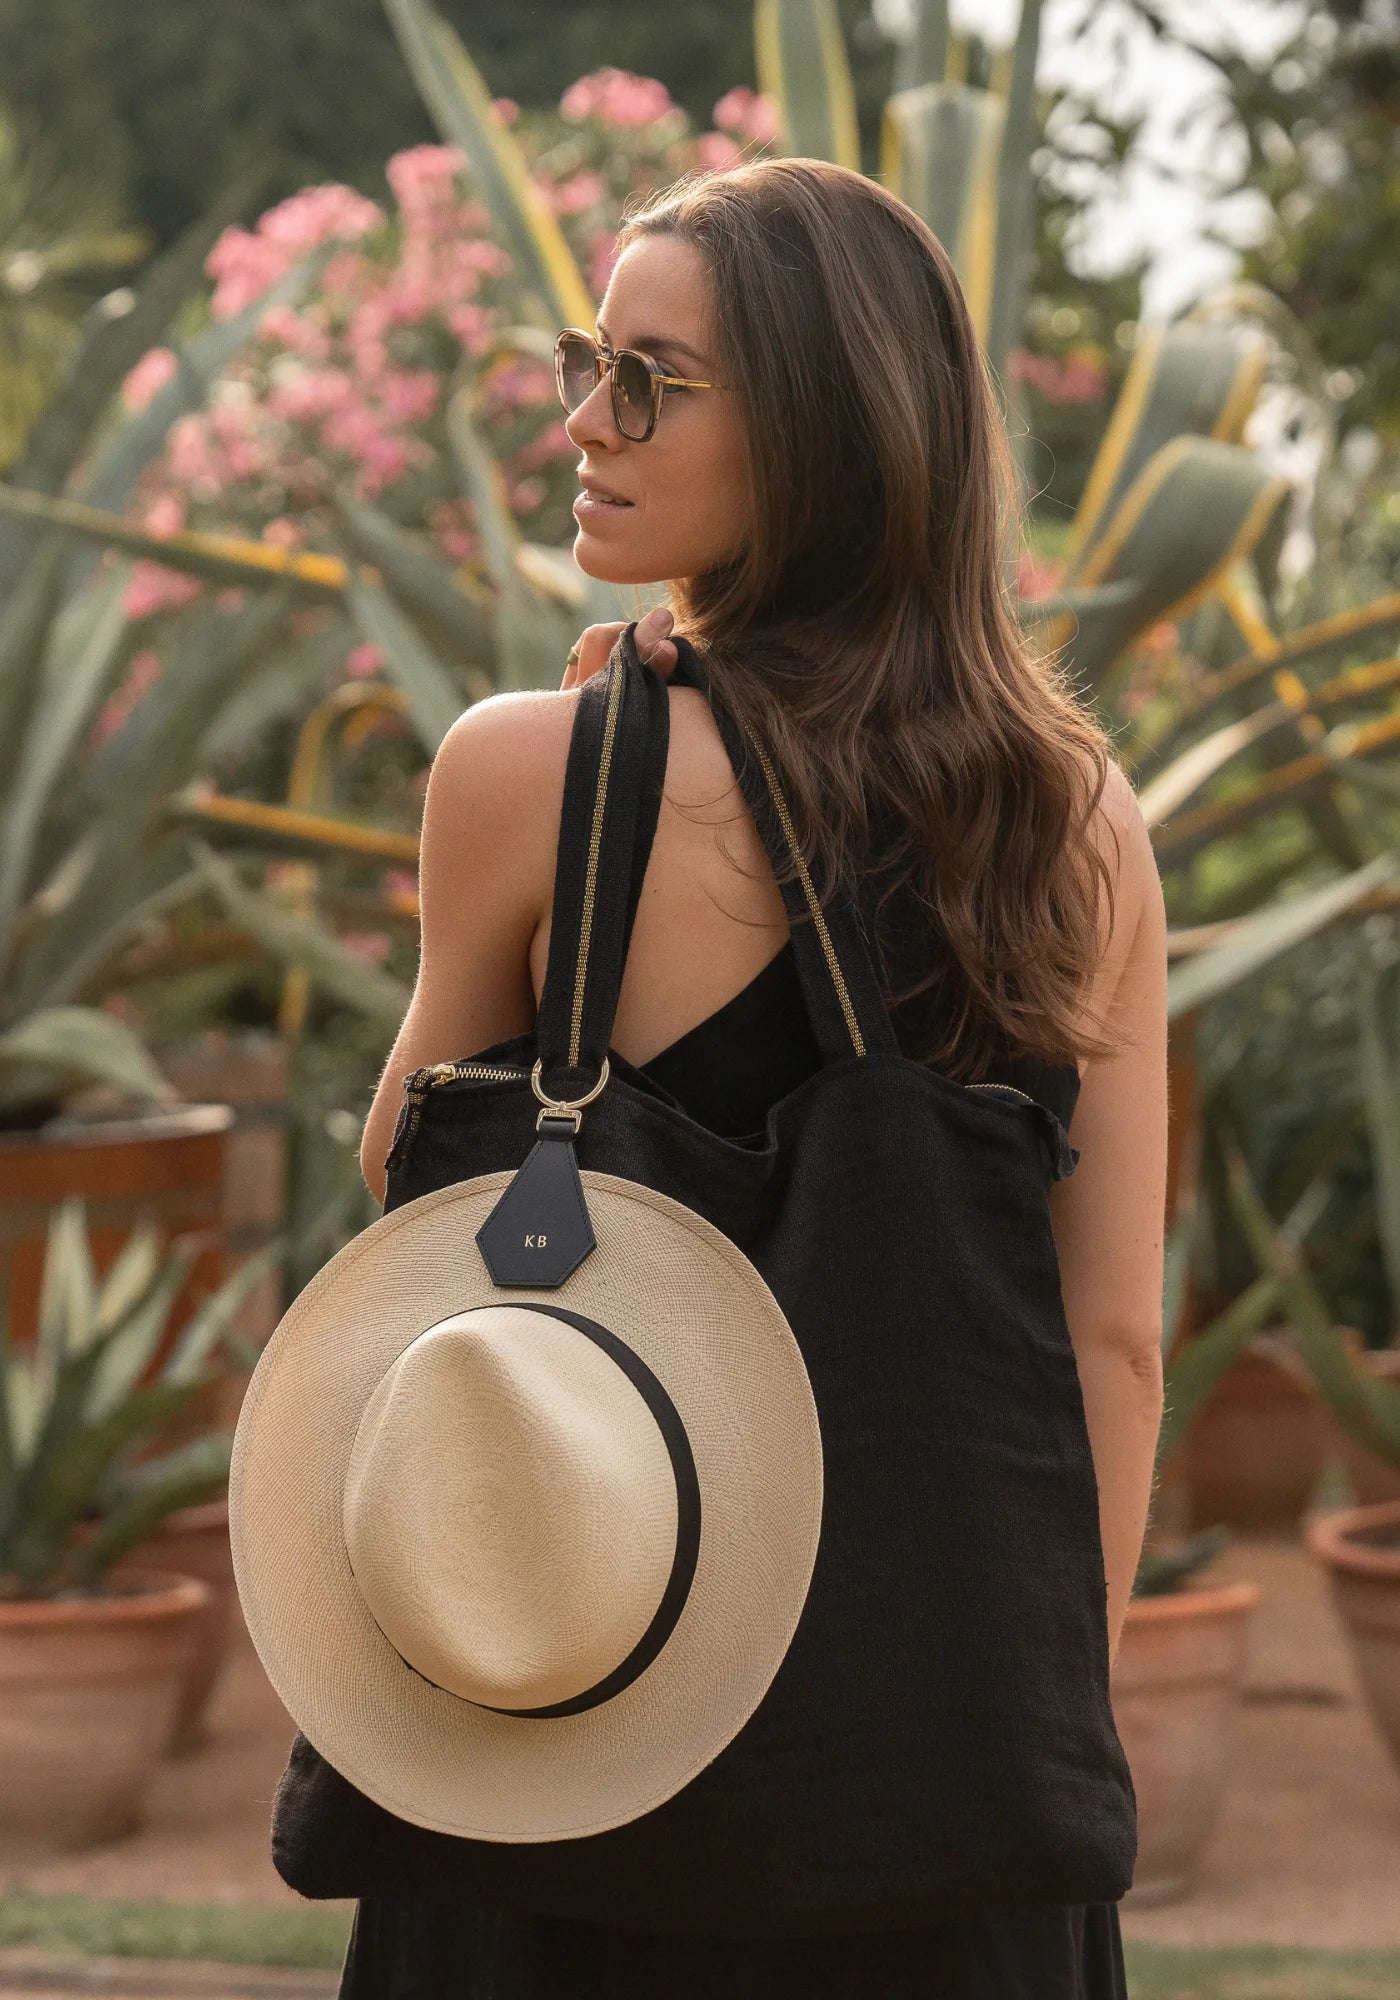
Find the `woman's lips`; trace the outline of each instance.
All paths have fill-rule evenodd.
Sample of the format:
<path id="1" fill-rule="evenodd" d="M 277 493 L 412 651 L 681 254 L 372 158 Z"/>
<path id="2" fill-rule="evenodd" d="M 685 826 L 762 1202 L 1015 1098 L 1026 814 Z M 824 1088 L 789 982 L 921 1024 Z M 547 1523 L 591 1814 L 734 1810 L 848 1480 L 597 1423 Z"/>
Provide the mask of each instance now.
<path id="1" fill-rule="evenodd" d="M 594 524 L 605 519 L 614 518 L 631 507 L 632 503 L 609 495 L 599 490 L 590 490 L 585 488 L 576 499 L 572 510 L 575 517 L 581 524 Z"/>

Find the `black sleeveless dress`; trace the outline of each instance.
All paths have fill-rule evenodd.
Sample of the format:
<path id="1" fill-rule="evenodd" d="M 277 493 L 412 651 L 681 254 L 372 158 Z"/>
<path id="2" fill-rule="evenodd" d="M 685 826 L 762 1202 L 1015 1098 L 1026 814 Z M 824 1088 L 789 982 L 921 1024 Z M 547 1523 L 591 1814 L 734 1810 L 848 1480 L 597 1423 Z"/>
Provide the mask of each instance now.
<path id="1" fill-rule="evenodd" d="M 339 1992 L 341 2000 L 663 2000 L 1000 2000 L 1128 2000 L 1116 1902 L 994 1913 L 913 1930 L 810 1939 L 753 1942 L 650 1932 L 486 1908 L 399 1898 L 364 1898 L 357 1905 Z M 737 996 L 642 1067 L 698 1121 L 730 1137 L 761 1130 L 768 1108 L 820 1066 L 820 1054 L 804 1008 L 791 939 Z M 1000 1061 L 994 1076 L 1043 1098 L 1068 1126 L 1079 1087 L 1078 1070 L 1019 1057 Z M 905 1053 L 920 1053 L 937 989 L 891 1011 Z M 890 966 L 910 965 L 920 952 L 909 930 L 892 936 L 883 917 L 877 928 Z"/>

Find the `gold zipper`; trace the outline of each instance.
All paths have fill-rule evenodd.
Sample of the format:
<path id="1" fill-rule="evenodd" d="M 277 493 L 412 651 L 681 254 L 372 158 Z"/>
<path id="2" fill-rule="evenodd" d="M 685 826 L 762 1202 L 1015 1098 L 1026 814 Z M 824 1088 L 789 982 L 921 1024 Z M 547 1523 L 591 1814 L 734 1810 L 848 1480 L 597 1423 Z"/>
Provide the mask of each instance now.
<path id="1" fill-rule="evenodd" d="M 468 1077 L 489 1080 L 506 1081 L 529 1074 L 523 1066 L 490 1065 L 466 1061 L 453 1061 L 432 1065 L 428 1069 L 416 1072 L 409 1082 L 426 1075 L 434 1084 L 458 1080 Z"/>
<path id="2" fill-rule="evenodd" d="M 623 673 L 614 669 L 611 680 L 590 834 L 572 1009 L 569 1051 L 569 1068 L 577 1068 L 580 1059 L 582 1019 L 601 841 L 612 752 L 623 685 Z"/>
<path id="3" fill-rule="evenodd" d="M 775 772 L 763 746 L 746 731 L 746 735 L 759 760 L 810 910 L 856 1053 L 861 1056 L 866 1055 L 866 1048 L 823 912 L 804 859 L 798 847 L 787 805 Z"/>
<path id="4" fill-rule="evenodd" d="M 967 1089 L 992 1090 L 1007 1093 L 1029 1103 L 1039 1102 L 1028 1093 L 1021 1090 L 1017 1087 L 995 1082 L 983 1082 L 963 1085 Z"/>
<path id="5" fill-rule="evenodd" d="M 423 1107 L 431 1087 L 460 1080 L 471 1079 L 506 1082 L 526 1078 L 529 1073 L 524 1067 L 485 1064 L 468 1061 L 449 1061 L 419 1068 L 405 1079 L 401 1122 L 391 1145 L 389 1163 L 415 1138 L 421 1120 Z"/>

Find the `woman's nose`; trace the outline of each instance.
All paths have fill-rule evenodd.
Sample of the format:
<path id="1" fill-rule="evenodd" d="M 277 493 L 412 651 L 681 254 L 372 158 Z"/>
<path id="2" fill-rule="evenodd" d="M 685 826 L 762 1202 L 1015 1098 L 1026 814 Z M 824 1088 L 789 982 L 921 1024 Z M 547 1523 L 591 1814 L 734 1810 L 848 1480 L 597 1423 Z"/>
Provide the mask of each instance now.
<path id="1" fill-rule="evenodd" d="M 604 375 L 587 398 L 566 417 L 564 428 L 571 442 L 580 449 L 592 443 L 608 450 L 616 450 L 623 441 L 617 429 L 612 410 L 609 377 Z"/>

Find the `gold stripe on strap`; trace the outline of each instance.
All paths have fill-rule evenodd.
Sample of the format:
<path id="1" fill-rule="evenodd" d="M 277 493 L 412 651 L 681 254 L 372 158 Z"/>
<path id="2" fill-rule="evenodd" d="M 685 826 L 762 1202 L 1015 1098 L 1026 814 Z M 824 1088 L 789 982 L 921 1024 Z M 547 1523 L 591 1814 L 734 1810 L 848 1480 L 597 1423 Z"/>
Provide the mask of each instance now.
<path id="1" fill-rule="evenodd" d="M 601 841 L 612 752 L 624 678 L 622 669 L 616 665 L 612 672 L 592 818 L 573 1000 L 568 1065 L 574 1069 L 580 1063 L 582 1019 Z"/>
<path id="2" fill-rule="evenodd" d="M 797 844 L 786 802 L 773 767 L 763 747 L 748 731 L 744 732 L 759 761 L 790 852 L 794 861 L 856 1053 L 863 1057 L 867 1052 L 846 984 L 821 906 L 804 859 Z"/>

